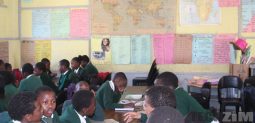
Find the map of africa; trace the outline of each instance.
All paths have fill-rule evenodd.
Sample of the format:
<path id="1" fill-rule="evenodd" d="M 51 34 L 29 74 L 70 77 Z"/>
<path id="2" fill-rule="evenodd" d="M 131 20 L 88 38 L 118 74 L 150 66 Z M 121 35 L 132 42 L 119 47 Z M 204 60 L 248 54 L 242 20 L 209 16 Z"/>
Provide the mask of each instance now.
<path id="1" fill-rule="evenodd" d="M 220 9 L 219 5 L 218 0 L 180 0 L 180 23 L 185 25 L 202 24 L 220 24 Z"/>
<path id="2" fill-rule="evenodd" d="M 175 32 L 176 12 L 176 0 L 92 0 L 92 33 L 95 34 L 141 34 L 160 33 Z"/>

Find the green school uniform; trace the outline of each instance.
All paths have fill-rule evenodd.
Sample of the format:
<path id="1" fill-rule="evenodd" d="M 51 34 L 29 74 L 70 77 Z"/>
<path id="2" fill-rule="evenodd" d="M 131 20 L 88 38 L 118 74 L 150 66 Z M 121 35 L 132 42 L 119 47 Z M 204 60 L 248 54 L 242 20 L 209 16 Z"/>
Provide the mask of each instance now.
<path id="1" fill-rule="evenodd" d="M 8 100 L 8 102 L 11 98 L 13 96 L 18 92 L 18 88 L 12 83 L 11 83 L 7 85 L 6 85 L 4 89 L 5 91 L 5 96 Z"/>
<path id="2" fill-rule="evenodd" d="M 40 75 L 40 79 L 42 80 L 43 85 L 47 86 L 53 89 L 56 94 L 58 89 L 57 87 L 53 82 L 51 77 L 45 72 L 44 72 Z"/>
<path id="3" fill-rule="evenodd" d="M 42 86 L 43 86 L 41 79 L 39 77 L 32 74 L 30 75 L 24 79 L 22 81 L 21 79 L 20 85 L 18 89 L 18 92 L 27 91 L 33 91 L 33 92 L 38 88 Z"/>
<path id="4" fill-rule="evenodd" d="M 11 119 L 7 111 L 3 111 L 5 112 L 1 112 L 0 115 L 0 119 L 1 123 L 8 123 L 12 120 Z"/>
<path id="5" fill-rule="evenodd" d="M 90 81 L 90 77 L 98 74 L 98 71 L 96 67 L 91 63 L 91 62 L 87 64 L 82 70 L 81 75 L 82 75 L 81 79 L 86 81 Z"/>
<path id="6" fill-rule="evenodd" d="M 74 74 L 72 70 L 68 70 L 67 73 L 63 74 L 61 74 L 58 85 L 58 91 L 60 91 L 60 92 L 64 90 L 64 88 L 67 88 L 68 87 L 70 83 L 75 83 L 79 82 L 79 81 L 78 77 Z"/>
<path id="7" fill-rule="evenodd" d="M 211 113 L 210 115 L 210 112 L 205 109 L 191 96 L 185 91 L 181 88 L 176 88 L 174 94 L 175 92 L 176 102 L 176 109 L 184 116 L 185 116 L 189 113 L 192 112 L 200 112 L 205 115 L 207 115 L 204 117 L 208 119 L 208 121 L 212 121 L 213 119 L 214 118 L 210 117 Z M 148 118 L 146 114 L 142 114 L 141 117 L 141 121 L 142 123 L 146 123 L 147 119 Z M 210 116 L 208 117 L 207 117 L 208 115 Z"/>
<path id="8" fill-rule="evenodd" d="M 109 81 L 108 81 L 104 83 L 99 89 L 96 93 L 96 99 L 99 104 L 100 104 L 103 109 L 108 109 L 123 108 L 124 106 L 125 105 L 119 104 L 118 103 L 121 97 L 121 94 L 119 93 L 114 92 L 112 88 L 110 86 Z"/>
<path id="9" fill-rule="evenodd" d="M 82 80 L 83 68 L 79 67 L 77 72 L 77 68 L 75 71 L 74 69 L 72 70 L 76 75 L 79 79 L 80 80 Z"/>
<path id="10" fill-rule="evenodd" d="M 89 119 L 96 121 L 104 121 L 104 112 L 101 106 L 97 101 L 96 104 L 94 115 Z M 72 105 L 72 104 L 71 100 L 66 100 L 63 105 L 62 110 L 62 112 L 64 112 L 68 106 Z"/>
<path id="11" fill-rule="evenodd" d="M 41 123 L 60 123 L 59 117 L 56 111 L 55 113 L 54 111 L 53 116 L 54 117 L 47 118 L 49 117 L 45 117 L 43 116 L 41 120 Z"/>
<path id="12" fill-rule="evenodd" d="M 6 101 L 8 101 L 7 98 L 3 97 L 4 98 L 0 98 L 0 112 L 6 111 L 7 109 L 8 102 Z"/>
<path id="13" fill-rule="evenodd" d="M 67 107 L 65 111 L 64 111 L 60 117 L 60 123 L 79 123 L 81 122 L 79 117 L 72 105 L 71 105 Z M 86 120 L 86 123 L 90 123 L 89 119 L 88 118 L 84 119 Z"/>

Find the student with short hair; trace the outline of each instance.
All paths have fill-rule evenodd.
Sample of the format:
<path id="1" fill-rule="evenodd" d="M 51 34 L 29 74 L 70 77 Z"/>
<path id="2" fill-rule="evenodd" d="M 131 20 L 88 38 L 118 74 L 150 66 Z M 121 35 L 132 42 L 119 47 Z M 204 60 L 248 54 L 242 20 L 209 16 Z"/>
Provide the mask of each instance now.
<path id="1" fill-rule="evenodd" d="M 43 114 L 41 119 L 42 123 L 60 123 L 58 114 L 57 113 L 56 111 L 55 113 L 56 103 L 56 96 L 54 90 L 47 86 L 43 86 L 39 88 L 38 88 L 35 93 L 36 93 L 37 97 L 37 99 L 41 105 L 43 109 Z"/>
<path id="2" fill-rule="evenodd" d="M 12 65 L 9 63 L 5 63 L 5 71 L 7 71 L 12 72 Z"/>
<path id="3" fill-rule="evenodd" d="M 82 80 L 89 81 L 91 80 L 89 79 L 93 76 L 94 76 L 98 74 L 98 71 L 96 67 L 91 63 L 90 58 L 86 55 L 82 55 L 84 56 L 79 55 L 78 58 L 79 58 L 81 62 L 81 66 L 83 69 L 81 70 L 83 70 L 81 74 L 82 74 Z"/>
<path id="4" fill-rule="evenodd" d="M 64 89 L 68 87 L 70 83 L 76 83 L 80 80 L 78 78 L 73 72 L 70 68 L 70 64 L 68 60 L 64 59 L 60 61 L 59 64 L 60 68 L 59 68 L 61 75 L 59 79 L 58 86 L 58 91 L 64 91 Z"/>
<path id="5" fill-rule="evenodd" d="M 34 70 L 35 75 L 40 77 L 40 78 L 42 81 L 43 85 L 47 86 L 54 90 L 55 94 L 56 93 L 58 92 L 58 88 L 57 87 L 52 80 L 52 78 L 48 75 L 46 71 L 47 71 L 45 64 L 41 62 L 37 62 L 39 63 L 36 63 Z"/>
<path id="6" fill-rule="evenodd" d="M 104 112 L 101 106 L 97 101 L 96 103 L 95 112 L 92 117 L 90 117 L 91 120 L 98 121 L 104 121 Z M 94 91 L 90 89 L 90 85 L 85 81 L 81 81 L 75 85 L 75 91 L 74 93 L 78 92 L 80 90 L 90 90 L 94 93 L 95 93 Z M 71 101 L 72 100 L 66 100 L 63 105 L 62 110 L 63 113 L 67 107 L 72 104 Z"/>
<path id="7" fill-rule="evenodd" d="M 46 73 L 52 78 L 56 77 L 57 74 L 56 73 L 52 73 L 50 69 L 50 60 L 46 58 L 44 58 L 40 61 L 45 64 L 46 68 Z"/>
<path id="8" fill-rule="evenodd" d="M 133 107 L 134 105 L 133 103 L 125 104 L 126 105 L 120 104 L 117 103 L 120 101 L 121 96 L 125 89 L 127 85 L 127 80 L 126 76 L 123 72 L 119 72 L 115 74 L 112 81 L 107 81 L 97 90 L 96 94 L 96 98 L 100 105 L 101 105 L 103 109 L 111 109 L 127 107 Z"/>
<path id="9" fill-rule="evenodd" d="M 24 78 L 25 79 L 21 80 L 18 90 L 18 92 L 25 91 L 34 91 L 38 88 L 42 86 L 43 86 L 41 79 L 37 76 L 33 74 L 34 69 L 33 68 L 32 64 L 28 63 L 27 63 L 25 64 L 24 64 L 22 68 L 22 73 Z"/>
<path id="10" fill-rule="evenodd" d="M 83 69 L 80 67 L 81 63 L 81 59 L 80 61 L 79 57 L 75 57 L 73 58 L 72 58 L 71 62 L 71 66 L 74 73 L 78 76 L 79 80 L 82 80 L 82 73 Z"/>
<path id="11" fill-rule="evenodd" d="M 146 122 L 147 119 L 146 114 L 148 116 L 155 108 L 163 106 L 166 106 L 174 108 L 176 107 L 176 99 L 173 90 L 167 87 L 159 86 L 154 86 L 147 90 L 146 91 L 144 95 L 145 95 L 145 98 L 143 107 L 145 111 L 146 115 L 140 113 L 136 112 L 129 112 L 123 115 L 126 117 L 124 119 L 127 123 L 132 121 L 134 119 L 141 119 L 141 122 Z M 178 113 L 180 112 L 176 111 L 174 111 Z M 146 118 L 146 119 L 144 118 L 145 116 Z"/>
<path id="12" fill-rule="evenodd" d="M 36 96 L 33 92 L 21 92 L 17 94 L 16 94 L 10 101 L 8 105 L 8 112 L 12 120 L 12 123 L 40 123 L 40 122 L 42 115 L 42 108 L 39 102 L 37 101 Z"/>
<path id="13" fill-rule="evenodd" d="M 91 91 L 85 90 L 81 90 L 77 92 L 76 92 L 72 98 L 72 105 L 68 106 L 66 110 L 64 111 L 60 117 L 60 122 L 63 123 L 90 123 L 89 119 L 86 117 L 93 115 L 95 110 L 95 105 L 96 101 L 94 95 Z"/>

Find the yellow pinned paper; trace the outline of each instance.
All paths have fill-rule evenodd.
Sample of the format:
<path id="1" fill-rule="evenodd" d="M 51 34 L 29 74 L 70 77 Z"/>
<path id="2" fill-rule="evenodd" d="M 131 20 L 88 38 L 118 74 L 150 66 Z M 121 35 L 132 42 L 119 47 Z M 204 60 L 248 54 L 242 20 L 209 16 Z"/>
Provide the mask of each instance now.
<path id="1" fill-rule="evenodd" d="M 42 58 L 48 58 L 50 61 L 51 57 L 51 41 L 47 40 L 41 40 L 39 41 L 35 41 L 35 61 L 37 62 L 41 61 Z"/>

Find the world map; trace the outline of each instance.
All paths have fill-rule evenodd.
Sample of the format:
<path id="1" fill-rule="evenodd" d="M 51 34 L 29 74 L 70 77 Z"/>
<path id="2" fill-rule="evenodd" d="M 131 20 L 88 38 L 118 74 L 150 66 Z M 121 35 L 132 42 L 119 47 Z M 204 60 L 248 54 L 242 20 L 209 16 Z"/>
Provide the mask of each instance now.
<path id="1" fill-rule="evenodd" d="M 187 25 L 200 24 L 220 24 L 221 20 L 220 16 L 221 16 L 220 8 L 219 5 L 218 0 L 180 0 L 180 23 L 184 25 L 187 24 Z"/>
<path id="2" fill-rule="evenodd" d="M 93 0 L 92 5 L 92 33 L 95 34 L 139 34 L 162 33 L 173 32 L 175 31 L 176 13 L 176 0 Z"/>

